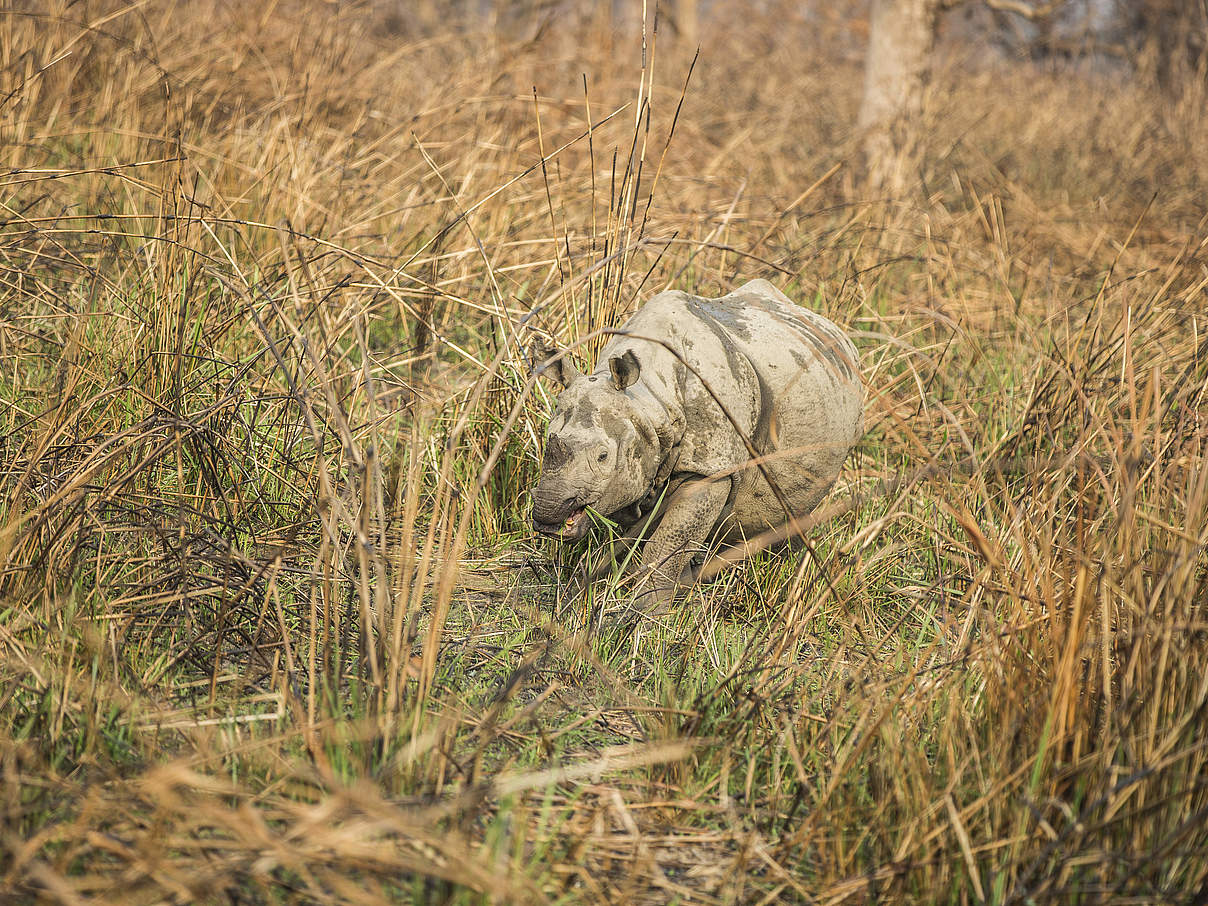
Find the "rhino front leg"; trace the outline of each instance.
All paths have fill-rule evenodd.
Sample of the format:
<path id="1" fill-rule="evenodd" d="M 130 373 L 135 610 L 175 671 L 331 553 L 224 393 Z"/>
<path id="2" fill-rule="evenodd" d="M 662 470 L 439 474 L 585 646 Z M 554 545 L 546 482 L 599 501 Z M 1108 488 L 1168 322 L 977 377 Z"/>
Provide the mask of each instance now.
<path id="1" fill-rule="evenodd" d="M 730 481 L 698 481 L 683 485 L 666 501 L 663 515 L 657 527 L 645 546 L 637 574 L 635 608 L 642 612 L 655 615 L 664 613 L 672 602 L 679 586 L 691 580 L 690 563 L 693 556 L 700 550 L 724 510 L 730 491 Z"/>

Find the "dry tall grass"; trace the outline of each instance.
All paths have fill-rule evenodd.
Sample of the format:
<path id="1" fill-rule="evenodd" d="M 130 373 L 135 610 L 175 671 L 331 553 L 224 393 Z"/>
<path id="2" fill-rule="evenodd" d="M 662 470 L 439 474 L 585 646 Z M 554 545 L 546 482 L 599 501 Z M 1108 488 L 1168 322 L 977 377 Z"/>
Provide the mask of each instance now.
<path id="1" fill-rule="evenodd" d="M 916 196 L 896 201 L 862 194 L 851 131 L 860 79 L 858 21 L 791 3 L 763 15 L 715 12 L 697 64 L 666 28 L 612 31 L 603 19 L 518 11 L 492 29 L 389 6 L 278 2 L 251 16 L 239 4 L 112 2 L 10 4 L 0 15 L 0 118 L 4 220 L 0 245 L 0 898 L 6 902 L 471 903 L 1203 902 L 1208 875 L 1208 556 L 1208 232 L 1203 69 L 1107 78 L 1013 65 L 954 65 L 937 77 Z M 625 590 L 604 584 L 578 599 L 566 587 L 575 556 L 533 540 L 524 523 L 549 397 L 529 383 L 519 347 L 532 327 L 590 354 L 602 328 L 666 285 L 712 294 L 759 275 L 851 328 L 863 351 L 871 428 L 835 498 L 890 488 L 819 528 L 805 558 L 762 557 L 696 590 L 667 624 L 633 632 L 609 617 Z"/>

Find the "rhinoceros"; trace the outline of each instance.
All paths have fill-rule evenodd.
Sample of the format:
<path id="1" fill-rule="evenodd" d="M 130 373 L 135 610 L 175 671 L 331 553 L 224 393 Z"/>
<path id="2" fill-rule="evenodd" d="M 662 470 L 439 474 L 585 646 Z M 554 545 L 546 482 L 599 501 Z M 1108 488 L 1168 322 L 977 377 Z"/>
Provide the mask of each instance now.
<path id="1" fill-rule="evenodd" d="M 693 581 L 692 561 L 710 542 L 733 543 L 781 527 L 813 510 L 832 487 L 848 454 L 863 432 L 863 390 L 854 345 L 833 322 L 792 302 L 769 282 L 758 278 L 719 298 L 704 298 L 673 290 L 654 295 L 613 334 L 591 374 L 582 375 L 564 355 L 538 345 L 533 358 L 543 363 L 539 371 L 562 386 L 549 424 L 538 484 L 532 494 L 533 529 L 568 542 L 581 538 L 590 527 L 589 510 L 609 518 L 626 530 L 650 532 L 637 561 L 639 610 L 666 609 L 680 586 Z"/>

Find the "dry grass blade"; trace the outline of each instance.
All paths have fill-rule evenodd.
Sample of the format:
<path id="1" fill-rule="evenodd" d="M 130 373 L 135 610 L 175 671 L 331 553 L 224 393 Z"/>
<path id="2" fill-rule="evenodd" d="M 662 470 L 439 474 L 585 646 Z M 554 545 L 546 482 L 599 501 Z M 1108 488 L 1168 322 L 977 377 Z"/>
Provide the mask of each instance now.
<path id="1" fill-rule="evenodd" d="M 1208 225 L 1203 13 L 1146 0 L 1146 39 L 1118 69 L 954 54 L 937 61 L 910 198 L 871 200 L 862 184 L 854 121 L 867 25 L 861 4 L 701 5 L 699 48 L 686 7 L 283 1 L 237 15 L 218 1 L 19 2 L 0 8 L 0 842 L 0 901 L 19 903 L 642 904 L 1187 902 L 1208 885 L 1208 615 Z M 533 331 L 589 360 L 641 299 L 665 286 L 713 296 L 760 275 L 848 328 L 861 350 L 870 428 L 829 503 L 792 526 L 809 551 L 779 550 L 785 531 L 708 555 L 702 580 L 666 620 L 622 625 L 633 590 L 615 575 L 578 588 L 584 564 L 633 540 L 597 536 L 570 550 L 533 538 L 526 513 L 551 400 L 520 352 Z"/>

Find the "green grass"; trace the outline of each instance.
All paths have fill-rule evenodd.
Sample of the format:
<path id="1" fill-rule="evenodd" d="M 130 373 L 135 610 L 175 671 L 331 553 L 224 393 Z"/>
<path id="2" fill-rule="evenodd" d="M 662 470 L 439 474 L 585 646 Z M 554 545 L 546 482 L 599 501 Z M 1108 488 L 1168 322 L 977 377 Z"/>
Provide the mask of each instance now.
<path id="1" fill-rule="evenodd" d="M 1183 902 L 1208 881 L 1204 725 L 1208 704 L 1205 240 L 1202 79 L 1138 72 L 1119 84 L 1005 63 L 937 75 L 916 195 L 873 199 L 863 190 L 853 122 L 861 71 L 840 51 L 855 22 L 748 16 L 709 38 L 684 93 L 690 57 L 668 34 L 616 38 L 601 20 L 503 23 L 494 33 L 395 21 L 374 6 L 300 5 L 249 23 L 216 5 L 115 4 L 0 12 L 0 202 L 0 891 L 13 902 L 495 903 Z M 689 592 L 664 619 L 628 620 L 631 589 L 617 577 L 575 584 L 607 533 L 563 549 L 530 533 L 526 518 L 553 392 L 528 380 L 522 350 L 536 327 L 591 360 L 606 328 L 664 286 L 712 294 L 759 275 L 849 328 L 861 351 L 869 424 L 803 553 L 760 555 Z"/>

